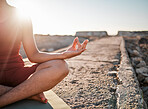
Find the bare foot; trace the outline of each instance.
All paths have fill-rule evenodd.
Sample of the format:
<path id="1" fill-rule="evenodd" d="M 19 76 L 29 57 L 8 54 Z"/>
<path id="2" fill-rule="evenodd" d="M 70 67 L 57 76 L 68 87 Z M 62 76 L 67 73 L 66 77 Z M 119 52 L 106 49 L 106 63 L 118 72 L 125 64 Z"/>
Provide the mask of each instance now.
<path id="1" fill-rule="evenodd" d="M 47 103 L 48 100 L 46 99 L 44 93 L 39 93 L 41 94 L 38 94 L 28 98 L 29 99 L 30 99 L 42 102 L 43 103 Z"/>

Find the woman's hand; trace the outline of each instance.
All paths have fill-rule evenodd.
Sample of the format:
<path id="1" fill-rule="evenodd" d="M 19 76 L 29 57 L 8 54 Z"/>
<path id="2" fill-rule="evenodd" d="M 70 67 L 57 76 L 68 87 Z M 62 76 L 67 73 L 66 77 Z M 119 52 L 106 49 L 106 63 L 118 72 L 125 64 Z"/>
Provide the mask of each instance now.
<path id="1" fill-rule="evenodd" d="M 75 56 L 79 55 L 86 50 L 86 46 L 88 42 L 88 40 L 85 40 L 81 45 L 78 38 L 79 37 L 76 37 L 73 42 L 72 46 L 64 52 L 63 51 L 64 59 L 71 58 Z"/>

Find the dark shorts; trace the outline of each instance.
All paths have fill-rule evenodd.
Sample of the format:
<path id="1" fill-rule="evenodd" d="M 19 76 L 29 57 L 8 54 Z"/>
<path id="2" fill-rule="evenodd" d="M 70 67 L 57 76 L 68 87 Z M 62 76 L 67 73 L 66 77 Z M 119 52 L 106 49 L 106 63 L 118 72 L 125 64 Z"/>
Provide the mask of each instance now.
<path id="1" fill-rule="evenodd" d="M 7 71 L 3 72 L 3 74 L 4 75 L 0 76 L 0 84 L 3 85 L 7 86 L 14 87 L 18 85 L 27 79 L 30 75 L 34 73 L 36 69 L 39 65 L 40 64 L 36 64 L 28 67 L 23 67 L 15 69 L 10 69 Z"/>

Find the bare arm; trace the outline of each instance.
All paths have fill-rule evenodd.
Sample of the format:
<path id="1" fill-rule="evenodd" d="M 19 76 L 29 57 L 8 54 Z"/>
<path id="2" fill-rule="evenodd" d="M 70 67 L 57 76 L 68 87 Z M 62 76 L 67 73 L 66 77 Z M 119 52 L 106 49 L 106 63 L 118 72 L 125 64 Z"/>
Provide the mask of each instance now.
<path id="1" fill-rule="evenodd" d="M 12 87 L 11 87 L 0 85 L 0 96 L 6 93 L 12 89 Z"/>
<path id="2" fill-rule="evenodd" d="M 23 31 L 23 45 L 26 53 L 30 61 L 34 62 L 39 63 L 54 59 L 62 59 L 62 55 L 60 53 L 58 54 L 59 53 L 53 54 L 46 53 L 44 52 L 40 52 L 37 48 L 33 35 L 32 26 L 31 20 L 30 19 L 26 19 L 23 23 L 23 29 L 22 27 Z"/>
<path id="3" fill-rule="evenodd" d="M 26 53 L 28 57 L 31 62 L 40 63 L 51 60 L 58 59 L 63 59 L 70 58 L 76 56 L 80 54 L 84 51 L 85 51 L 85 50 L 88 40 L 85 40 L 83 44 L 81 45 L 79 42 L 78 38 L 75 39 L 73 43 L 72 47 L 69 48 L 66 52 L 60 53 L 51 53 L 41 52 L 38 50 L 34 40 L 32 28 L 32 25 L 31 20 L 28 19 L 24 21 L 23 26 L 23 45 Z M 76 48 L 77 43 L 79 45 L 77 49 Z"/>

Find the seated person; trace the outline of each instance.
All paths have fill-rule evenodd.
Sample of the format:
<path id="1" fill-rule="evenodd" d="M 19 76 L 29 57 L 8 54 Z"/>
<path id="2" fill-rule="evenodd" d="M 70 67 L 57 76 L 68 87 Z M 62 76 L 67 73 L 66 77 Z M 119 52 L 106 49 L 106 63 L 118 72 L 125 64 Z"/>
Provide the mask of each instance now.
<path id="1" fill-rule="evenodd" d="M 71 47 L 64 52 L 60 53 L 50 53 L 40 52 L 37 48 L 35 43 L 34 40 L 32 29 L 32 25 L 31 20 L 27 18 L 25 19 L 21 19 L 21 18 L 17 16 L 17 12 L 15 8 L 7 4 L 6 0 L 0 0 L 0 107 L 2 107 L 20 100 L 25 99 L 32 99 L 37 100 L 44 103 L 47 103 L 47 100 L 44 95 L 43 92 L 51 89 L 61 81 L 65 77 L 66 77 L 69 72 L 67 63 L 63 60 L 65 59 L 73 57 L 79 55 L 86 50 L 86 46 L 89 40 L 85 40 L 81 45 L 78 38 L 75 38 Z M 19 52 L 21 44 L 22 43 L 28 58 L 31 62 L 36 63 L 37 64 L 30 66 L 32 67 L 25 67 L 23 60 Z M 76 48 L 77 44 L 79 46 Z"/>

